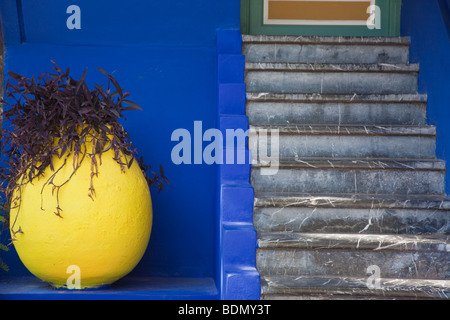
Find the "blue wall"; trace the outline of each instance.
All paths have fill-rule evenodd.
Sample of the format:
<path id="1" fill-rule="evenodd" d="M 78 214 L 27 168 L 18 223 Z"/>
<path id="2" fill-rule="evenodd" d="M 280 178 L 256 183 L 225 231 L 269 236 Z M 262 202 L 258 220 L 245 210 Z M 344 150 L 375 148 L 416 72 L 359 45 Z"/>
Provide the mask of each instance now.
<path id="1" fill-rule="evenodd" d="M 220 0 L 166 0 L 162 1 L 150 0 L 107 1 L 103 0 L 96 1 L 87 0 L 22 0 L 18 2 L 23 14 L 19 14 L 19 24 L 23 30 L 23 41 L 31 43 L 44 43 L 102 45 L 165 45 L 211 46 L 215 44 L 216 28 L 238 28 L 240 19 L 239 12 L 239 1 L 233 0 L 226 1 Z M 66 20 L 70 15 L 66 13 L 66 9 L 71 5 L 78 5 L 81 10 L 81 30 L 70 30 L 66 28 Z M 2 0 L 2 7 L 16 7 L 16 1 Z M 14 28 L 13 22 L 8 18 L 8 27 Z"/>
<path id="2" fill-rule="evenodd" d="M 428 94 L 428 103 L 427 114 L 429 124 L 437 125 L 437 157 L 446 160 L 448 168 L 450 157 L 450 43 L 445 24 L 437 0 L 424 1 L 422 0 L 402 0 L 401 32 L 402 36 L 411 36 L 410 59 L 411 63 L 415 62 L 420 63 L 419 84 L 419 92 Z M 447 194 L 450 194 L 450 174 L 447 174 L 446 185 Z"/>
<path id="3" fill-rule="evenodd" d="M 174 165 L 171 160 L 171 151 L 176 142 L 171 142 L 171 134 L 175 129 L 184 128 L 193 133 L 194 121 L 203 121 L 203 131 L 209 128 L 217 128 L 217 60 L 216 35 L 217 29 L 239 28 L 240 1 L 234 0 L 104 1 L 26 0 L 20 1 L 2 0 L 0 4 L 6 48 L 5 71 L 12 70 L 27 76 L 38 75 L 51 69 L 50 59 L 56 61 L 63 69 L 70 67 L 74 77 L 79 77 L 84 69 L 88 67 L 87 81 L 92 84 L 105 82 L 104 76 L 95 69 L 99 67 L 113 74 L 123 88 L 131 92 L 130 100 L 137 102 L 145 110 L 129 112 L 124 124 L 139 152 L 143 155 L 146 162 L 156 168 L 162 164 L 170 183 L 161 194 L 152 192 L 154 222 L 150 245 L 143 259 L 132 274 L 142 276 L 165 276 L 214 277 L 220 286 L 221 266 L 220 214 L 218 204 L 220 180 L 217 166 L 203 164 L 193 165 Z M 81 29 L 69 30 L 66 26 L 67 15 L 66 8 L 74 3 L 81 8 Z M 11 267 L 10 275 L 28 274 L 12 251 L 7 260 Z"/>

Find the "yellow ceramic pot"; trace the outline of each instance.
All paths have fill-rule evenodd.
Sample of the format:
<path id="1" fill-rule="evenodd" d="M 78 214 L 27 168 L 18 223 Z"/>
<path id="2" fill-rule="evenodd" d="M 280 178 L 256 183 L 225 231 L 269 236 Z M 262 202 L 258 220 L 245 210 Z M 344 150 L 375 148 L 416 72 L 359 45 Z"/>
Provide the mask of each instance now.
<path id="1" fill-rule="evenodd" d="M 123 172 L 115 160 L 113 150 L 102 153 L 101 163 L 98 167 L 98 176 L 93 179 L 95 194 L 92 199 L 88 194 L 91 181 L 91 165 L 89 157 L 85 158 L 76 172 L 67 183 L 58 189 L 48 184 L 48 180 L 53 172 L 48 168 L 43 176 L 22 186 L 20 193 L 21 199 L 20 206 L 12 206 L 10 218 L 10 227 L 15 234 L 14 245 L 21 260 L 31 273 L 56 287 L 67 287 L 76 289 L 89 288 L 110 284 L 129 273 L 138 264 L 144 253 L 149 241 L 152 224 L 152 206 L 149 188 L 136 160 L 131 167 Z M 67 159 L 66 165 L 58 172 L 53 181 L 56 186 L 65 182 L 73 172 L 73 156 Z M 61 166 L 64 160 L 55 157 L 54 164 L 55 170 Z M 55 214 L 58 201 L 59 197 L 60 217 Z"/>

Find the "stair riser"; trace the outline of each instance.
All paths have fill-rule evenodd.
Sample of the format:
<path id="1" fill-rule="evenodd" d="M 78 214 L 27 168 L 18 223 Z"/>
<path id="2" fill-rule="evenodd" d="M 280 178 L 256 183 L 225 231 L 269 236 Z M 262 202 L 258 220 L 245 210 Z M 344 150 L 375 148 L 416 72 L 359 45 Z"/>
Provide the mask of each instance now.
<path id="1" fill-rule="evenodd" d="M 256 207 L 254 210 L 254 226 L 258 232 L 284 232 L 329 233 L 350 233 L 373 234 L 413 234 L 436 233 L 441 234 L 449 231 L 449 226 L 450 212 L 441 210 L 397 209 L 358 209 L 336 208 L 322 208 L 318 207 L 314 208 L 277 207 L 261 208 Z"/>
<path id="2" fill-rule="evenodd" d="M 342 128 L 343 135 L 279 135 L 279 155 L 281 160 L 286 159 L 300 157 L 323 157 L 334 158 L 345 157 L 364 158 L 368 157 L 375 158 L 400 158 L 423 159 L 433 159 L 435 156 L 435 136 L 372 136 L 368 135 L 364 136 L 353 136 L 345 135 L 345 128 Z M 258 137 L 254 134 L 249 134 L 249 143 L 250 149 L 256 153 L 258 142 Z M 266 149 L 271 150 L 270 138 Z"/>
<path id="3" fill-rule="evenodd" d="M 251 62 L 278 62 L 301 63 L 385 63 L 398 64 L 407 63 L 409 58 L 409 50 L 408 46 L 384 46 L 362 45 L 345 45 L 295 44 L 245 44 L 243 48 L 243 53 L 246 57 L 246 61 Z"/>
<path id="4" fill-rule="evenodd" d="M 294 71 L 290 72 L 278 71 L 248 71 L 245 80 L 248 92 L 268 92 L 291 93 L 311 93 L 334 94 L 382 94 L 415 93 L 417 90 L 417 75 L 414 73 L 405 73 L 373 72 L 369 73 L 361 72 L 298 72 Z"/>
<path id="5" fill-rule="evenodd" d="M 422 125 L 426 124 L 426 112 L 424 104 L 392 103 L 376 104 L 378 103 L 293 103 L 271 102 L 247 102 L 247 114 L 250 124 L 259 124 L 263 123 L 272 124 L 370 124 L 397 125 Z"/>
<path id="6" fill-rule="evenodd" d="M 277 276 L 269 277 L 262 277 L 262 299 L 304 299 L 308 300 L 315 299 L 400 299 L 450 299 L 449 280 L 423 280 L 388 279 L 380 278 L 379 287 L 370 287 L 367 283 L 367 276 L 362 278 L 304 277 L 287 276 L 283 277 Z"/>
<path id="7" fill-rule="evenodd" d="M 361 300 L 372 300 L 370 301 L 378 300 L 382 301 L 391 300 L 425 300 L 448 299 L 444 293 L 435 293 L 426 291 L 419 294 L 411 289 L 409 291 L 403 292 L 399 290 L 390 291 L 380 290 L 372 290 L 368 289 L 364 290 L 355 290 L 353 289 L 346 292 L 340 289 L 327 291 L 323 290 L 317 292 L 313 292 L 308 288 L 304 288 L 303 290 L 299 290 L 293 293 L 288 290 L 275 293 L 266 293 L 262 294 L 260 300 L 268 300 L 272 301 L 277 300 L 313 301 L 326 300 L 340 300 L 338 301 L 350 300 L 354 301 Z M 435 290 L 432 287 L 429 291 Z"/>
<path id="8" fill-rule="evenodd" d="M 272 175 L 261 175 L 259 168 L 253 168 L 251 176 L 252 184 L 256 192 L 293 192 L 316 193 L 341 193 L 384 194 L 444 194 L 445 189 L 444 184 L 445 171 L 396 170 L 358 170 L 350 169 L 346 170 L 338 169 L 333 170 L 311 169 L 279 169 L 277 173 Z"/>
<path id="9" fill-rule="evenodd" d="M 448 253 L 430 252 L 404 252 L 384 250 L 374 251 L 355 250 L 349 251 L 338 250 L 334 251 L 325 248 L 321 250 L 275 249 L 258 249 L 256 257 L 257 269 L 261 275 L 283 275 L 306 276 L 324 276 L 349 277 L 368 277 L 367 268 L 373 265 L 380 267 L 380 276 L 384 278 L 405 279 L 427 279 L 442 280 L 450 278 L 450 272 L 448 264 Z"/>

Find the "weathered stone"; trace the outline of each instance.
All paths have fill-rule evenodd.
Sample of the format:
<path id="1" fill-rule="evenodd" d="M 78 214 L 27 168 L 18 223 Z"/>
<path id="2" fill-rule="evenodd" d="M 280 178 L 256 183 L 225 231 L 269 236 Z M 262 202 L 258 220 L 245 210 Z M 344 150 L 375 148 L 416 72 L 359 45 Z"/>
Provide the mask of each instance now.
<path id="1" fill-rule="evenodd" d="M 278 144 L 280 159 L 293 159 L 311 157 L 337 158 L 342 157 L 367 158 L 398 158 L 433 159 L 435 155 L 435 128 L 431 126 L 376 126 L 368 125 L 364 126 L 346 125 L 287 125 L 281 126 L 251 126 L 249 136 L 249 145 L 252 150 L 256 150 L 258 142 L 258 133 L 261 129 L 270 130 L 276 130 L 279 134 Z M 272 144 L 269 139 L 267 149 L 271 150 Z M 416 146 L 411 149 L 411 145 Z"/>
<path id="2" fill-rule="evenodd" d="M 313 124 L 346 125 L 350 124 L 373 125 L 426 125 L 426 96 L 420 95 L 387 95 L 383 96 L 375 95 L 362 96 L 354 95 L 310 95 L 288 94 L 254 93 L 247 93 L 247 114 L 250 124 Z"/>
<path id="3" fill-rule="evenodd" d="M 450 280 L 405 279 L 390 279 L 381 278 L 379 288 L 369 288 L 367 285 L 368 278 L 346 277 L 335 277 L 327 276 L 323 277 L 293 276 L 264 276 L 261 278 L 262 290 L 262 299 L 300 299 L 304 300 L 319 299 L 393 299 L 450 299 Z"/>
<path id="4" fill-rule="evenodd" d="M 417 93 L 417 65 L 353 65 L 297 64 L 275 63 L 247 63 L 245 81 L 248 92 L 306 93 L 335 94 L 382 94 Z"/>
<path id="5" fill-rule="evenodd" d="M 388 45 L 346 44 L 310 44 L 306 43 L 302 44 L 292 43 L 261 43 L 244 43 L 243 49 L 243 53 L 246 57 L 246 61 L 251 62 L 267 62 L 312 63 L 390 63 L 394 64 L 407 63 L 408 59 L 408 46 L 386 44 Z"/>
<path id="6" fill-rule="evenodd" d="M 396 161 L 398 164 L 385 161 L 381 163 L 366 161 L 354 162 L 355 166 L 350 166 L 351 162 L 345 163 L 334 162 L 330 160 L 319 162 L 298 160 L 297 163 L 282 164 L 276 175 L 261 175 L 260 168 L 253 168 L 251 175 L 252 184 L 256 192 L 293 192 L 320 193 L 389 194 L 431 194 L 442 195 L 445 191 L 444 185 L 445 171 L 437 166 L 440 162 L 411 162 L 407 163 Z M 427 169 L 418 169 L 423 166 L 430 167 Z M 403 168 L 397 166 L 405 165 Z"/>
<path id="7" fill-rule="evenodd" d="M 387 208 L 381 209 L 359 208 L 323 208 L 319 207 L 309 208 L 287 207 L 256 207 L 254 210 L 254 225 L 258 232 L 276 232 L 283 231 L 329 233 L 383 234 L 412 234 L 435 233 L 448 233 L 449 229 L 449 224 L 450 212 L 442 210 L 416 209 L 391 209 Z"/>
<path id="8" fill-rule="evenodd" d="M 445 162 L 435 159 L 435 127 L 426 125 L 426 95 L 417 94 L 418 65 L 408 63 L 409 38 L 243 36 L 246 57 L 247 113 L 251 125 L 249 143 L 254 163 L 250 180 L 255 190 L 254 225 L 258 233 L 257 267 L 261 277 L 263 299 L 450 299 L 449 238 L 450 199 L 444 193 Z M 267 163 L 258 158 L 261 135 L 272 129 L 279 133 L 279 162 Z M 261 169 L 278 167 L 278 173 L 270 175 Z M 373 277 L 377 277 L 377 288 L 369 287 Z M 266 148 L 271 151 L 272 136 Z"/>

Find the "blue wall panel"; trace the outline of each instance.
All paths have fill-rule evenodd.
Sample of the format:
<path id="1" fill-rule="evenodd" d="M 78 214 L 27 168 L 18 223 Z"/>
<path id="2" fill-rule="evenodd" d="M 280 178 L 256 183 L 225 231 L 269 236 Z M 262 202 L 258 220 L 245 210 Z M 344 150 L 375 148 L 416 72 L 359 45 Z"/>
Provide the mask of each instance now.
<path id="1" fill-rule="evenodd" d="M 144 110 L 128 112 L 127 119 L 123 124 L 130 134 L 135 145 L 146 161 L 156 169 L 162 164 L 171 184 L 160 194 L 153 192 L 154 223 L 150 246 L 147 254 L 137 270 L 148 275 L 159 274 L 196 275 L 213 274 L 214 236 L 213 226 L 215 219 L 214 177 L 215 167 L 204 165 L 174 165 L 171 160 L 171 133 L 178 128 L 185 128 L 192 132 L 194 120 L 201 120 L 205 129 L 215 126 L 215 74 L 209 71 L 215 68 L 215 51 L 211 48 L 168 48 L 138 47 L 140 48 L 62 46 L 31 44 L 8 47 L 6 68 L 26 75 L 39 74 L 51 68 L 50 58 L 54 60 L 64 69 L 70 66 L 74 76 L 80 76 L 84 68 L 88 68 L 87 79 L 89 83 L 105 83 L 105 78 L 95 67 L 101 67 L 114 75 L 123 88 L 131 92 L 130 99 L 141 105 Z"/>
<path id="2" fill-rule="evenodd" d="M 211 128 L 248 128 L 248 122 L 245 116 L 245 86 L 243 82 L 243 60 L 239 27 L 240 0 L 234 0 L 100 1 L 32 0 L 1 0 L 0 7 L 3 30 L 6 45 L 5 71 L 11 70 L 29 76 L 49 71 L 52 65 L 50 59 L 56 61 L 63 69 L 70 67 L 75 78 L 80 76 L 87 66 L 87 83 L 105 83 L 105 77 L 95 69 L 99 67 L 114 75 L 123 88 L 131 93 L 130 99 L 141 105 L 144 111 L 129 112 L 123 124 L 130 134 L 134 144 L 147 162 L 156 169 L 161 163 L 171 184 L 161 193 L 152 192 L 154 223 L 149 248 L 132 275 L 149 277 L 208 277 L 216 280 L 217 288 L 228 293 L 219 293 L 220 297 L 237 298 L 259 297 L 259 278 L 254 268 L 255 232 L 251 223 L 253 192 L 249 183 L 250 164 L 230 165 L 222 172 L 218 165 L 196 164 L 174 164 L 171 158 L 171 150 L 178 142 L 170 140 L 173 131 L 180 128 L 190 131 L 193 148 L 194 140 L 203 138 L 195 136 L 194 121 L 202 121 L 202 133 Z M 69 29 L 66 24 L 72 13 L 65 10 L 74 4 L 80 7 L 80 29 Z M 7 260 L 11 267 L 10 276 L 28 274 L 12 251 Z M 224 228 L 223 223 L 241 221 L 245 221 L 243 228 Z M 235 251 L 236 244 L 245 240 L 250 242 L 240 251 Z M 218 28 L 226 35 L 216 42 Z M 222 202 L 222 186 L 231 184 L 238 188 L 225 187 Z M 222 119 L 218 115 L 219 111 L 230 115 Z M 226 277 L 221 276 L 225 265 L 228 269 Z M 203 148 L 210 142 L 199 142 Z"/>
<path id="3" fill-rule="evenodd" d="M 415 0 L 402 0 L 402 6 L 401 35 L 411 37 L 410 57 L 411 63 L 415 62 L 420 63 L 419 84 L 419 92 L 428 94 L 428 99 L 427 116 L 429 124 L 437 125 L 437 157 L 446 160 L 448 168 L 450 157 L 450 46 L 450 41 L 447 32 L 445 23 L 436 0 L 429 1 Z M 447 174 L 446 183 L 446 188 L 447 194 L 450 194 L 450 174 Z"/>
<path id="4" fill-rule="evenodd" d="M 222 1 L 200 0 L 189 1 L 183 0 L 147 1 L 137 0 L 117 1 L 95 0 L 41 0 L 37 1 L 27 0 L 22 0 L 24 28 L 27 42 L 70 44 L 106 45 L 117 44 L 123 45 L 142 44 L 159 45 L 163 44 L 180 45 L 206 45 L 213 46 L 215 42 L 215 30 L 219 27 L 226 27 L 239 26 L 239 1 Z M 81 12 L 81 30 L 69 30 L 66 26 L 66 22 L 70 14 L 65 13 L 70 5 L 77 5 Z"/>

